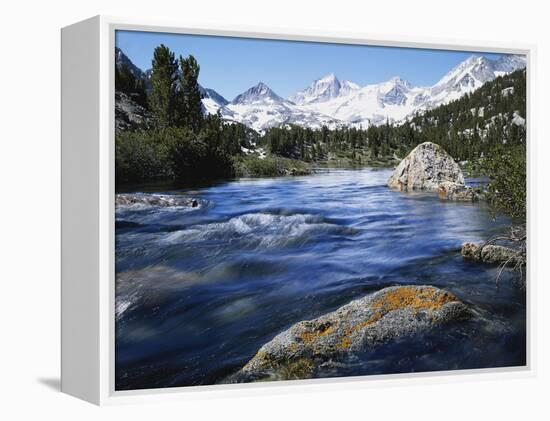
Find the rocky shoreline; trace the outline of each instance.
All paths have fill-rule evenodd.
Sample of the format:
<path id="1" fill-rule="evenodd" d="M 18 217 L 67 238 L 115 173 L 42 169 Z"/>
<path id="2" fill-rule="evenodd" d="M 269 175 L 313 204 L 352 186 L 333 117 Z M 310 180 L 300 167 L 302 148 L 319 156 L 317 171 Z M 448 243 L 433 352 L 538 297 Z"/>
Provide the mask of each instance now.
<path id="1" fill-rule="evenodd" d="M 448 153 L 438 145 L 430 142 L 424 142 L 412 150 L 409 155 L 400 162 L 388 180 L 388 186 L 392 189 L 406 192 L 410 191 L 419 190 L 436 192 L 441 200 L 476 202 L 483 197 L 482 191 L 465 185 L 464 175 L 460 167 Z M 464 243 L 461 248 L 461 255 L 468 259 L 485 263 L 494 263 L 506 266 L 514 266 L 523 264 L 524 257 L 520 251 L 506 246 L 486 243 L 482 244 Z"/>
<path id="2" fill-rule="evenodd" d="M 481 244 L 479 245 L 474 243 L 466 242 L 461 246 L 461 255 L 468 259 L 480 262 L 498 264 L 504 264 L 513 266 L 520 262 L 521 257 L 518 251 L 512 248 L 504 246 L 491 244 Z"/>

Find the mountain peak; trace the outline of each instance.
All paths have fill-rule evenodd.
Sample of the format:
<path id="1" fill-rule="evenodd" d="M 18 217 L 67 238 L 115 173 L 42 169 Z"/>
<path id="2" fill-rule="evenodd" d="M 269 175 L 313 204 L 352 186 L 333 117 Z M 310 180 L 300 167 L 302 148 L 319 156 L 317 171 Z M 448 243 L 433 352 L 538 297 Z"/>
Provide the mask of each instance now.
<path id="1" fill-rule="evenodd" d="M 139 79 L 144 78 L 144 72 L 135 65 L 126 55 L 119 47 L 115 47 L 115 65 L 119 71 L 123 67 L 127 67 L 129 71 L 133 74 L 133 76 Z"/>
<path id="2" fill-rule="evenodd" d="M 399 76 L 395 76 L 391 78 L 390 78 L 388 82 L 393 85 L 403 87 L 407 89 L 411 89 L 412 88 L 412 84 Z"/>
<path id="3" fill-rule="evenodd" d="M 451 72 L 455 70 L 459 72 L 462 71 L 462 72 L 466 71 L 475 72 L 483 71 L 487 68 L 490 72 L 494 70 L 493 68 L 494 62 L 490 60 L 484 56 L 478 55 L 472 55 L 453 69 Z"/>
<path id="4" fill-rule="evenodd" d="M 493 62 L 485 57 L 480 55 L 475 54 L 470 56 L 453 68 L 436 83 L 431 89 L 434 96 L 455 91 L 464 93 L 472 91 L 488 81 L 492 80 L 496 77 Z"/>
<path id="5" fill-rule="evenodd" d="M 495 63 L 495 68 L 499 71 L 509 73 L 507 72 L 512 72 L 519 69 L 525 68 L 527 63 L 526 56 L 520 55 L 508 54 L 510 55 L 504 55 L 499 58 Z"/>
<path id="6" fill-rule="evenodd" d="M 255 102 L 266 102 L 264 101 L 279 102 L 284 101 L 281 97 L 276 94 L 271 88 L 261 81 L 246 91 L 236 97 L 232 102 L 234 104 L 247 104 Z"/>
<path id="7" fill-rule="evenodd" d="M 342 80 L 340 89 L 339 96 L 346 96 L 352 93 L 361 89 L 361 87 L 357 84 L 351 81 L 347 80 Z"/>
<path id="8" fill-rule="evenodd" d="M 336 73 L 330 73 L 328 74 L 327 74 L 320 79 L 316 80 L 319 82 L 334 82 L 339 80 L 335 74 Z"/>
<path id="9" fill-rule="evenodd" d="M 468 63 L 479 63 L 484 61 L 487 60 L 484 56 L 477 54 L 471 54 L 467 59 L 462 62 L 463 64 Z"/>
<path id="10" fill-rule="evenodd" d="M 335 98 L 349 95 L 352 92 L 361 88 L 356 84 L 350 81 L 340 81 L 334 73 L 329 73 L 319 79 L 317 79 L 306 88 L 296 93 L 289 98 L 290 100 L 299 105 L 318 103 L 326 102 Z"/>

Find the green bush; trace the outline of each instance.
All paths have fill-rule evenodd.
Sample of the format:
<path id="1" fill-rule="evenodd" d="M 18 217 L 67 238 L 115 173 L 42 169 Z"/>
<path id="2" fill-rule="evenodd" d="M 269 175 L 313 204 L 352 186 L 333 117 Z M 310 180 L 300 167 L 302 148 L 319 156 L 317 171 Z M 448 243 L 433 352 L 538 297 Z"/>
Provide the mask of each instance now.
<path id="1" fill-rule="evenodd" d="M 207 132 L 201 132 L 196 136 L 191 130 L 184 128 L 169 128 L 163 131 L 163 136 L 161 140 L 166 146 L 171 167 L 176 178 L 181 179 L 206 179 L 226 177 L 231 177 L 235 175 L 235 171 L 233 166 L 233 162 L 230 156 L 214 143 Z"/>
<path id="2" fill-rule="evenodd" d="M 162 178 L 191 179 L 209 179 L 234 176 L 235 172 L 231 157 L 209 139 L 205 133 L 196 134 L 186 128 L 179 128 L 170 127 L 163 129 L 117 133 L 116 138 L 116 177 L 117 183 L 126 182 L 145 181 Z"/>
<path id="3" fill-rule="evenodd" d="M 526 216 L 526 195 L 527 191 L 526 182 L 527 173 L 526 162 L 526 150 L 524 144 L 512 147 L 500 147 L 496 148 L 482 161 L 481 166 L 482 171 L 489 176 L 490 180 L 488 187 L 487 198 L 494 213 L 502 213 L 520 221 L 524 221 Z"/>
<path id="4" fill-rule="evenodd" d="M 138 181 L 172 177 L 173 174 L 166 148 L 158 139 L 152 131 L 137 131 L 133 132 L 127 132 L 117 133 L 115 142 L 116 178 L 116 183 Z"/>

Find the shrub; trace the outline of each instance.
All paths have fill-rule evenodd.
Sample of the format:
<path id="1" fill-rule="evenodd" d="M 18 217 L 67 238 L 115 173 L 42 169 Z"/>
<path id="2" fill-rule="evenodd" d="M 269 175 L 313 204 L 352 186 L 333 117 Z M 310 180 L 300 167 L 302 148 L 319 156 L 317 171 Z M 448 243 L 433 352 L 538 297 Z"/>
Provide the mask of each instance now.
<path id="1" fill-rule="evenodd" d="M 526 150 L 524 144 L 512 147 L 499 147 L 493 150 L 483 161 L 481 165 L 483 172 L 489 176 L 490 180 L 488 187 L 487 197 L 490 205 L 494 213 L 502 213 L 520 221 L 524 221 L 526 216 L 526 170 Z"/>
<path id="2" fill-rule="evenodd" d="M 116 138 L 116 183 L 142 181 L 163 178 L 190 179 L 209 179 L 235 176 L 232 158 L 222 150 L 203 132 L 196 134 L 186 128 L 179 128 L 170 127 L 162 129 L 117 133 Z"/>
<path id="3" fill-rule="evenodd" d="M 116 178 L 116 183 L 138 181 L 151 179 L 172 177 L 173 174 L 166 151 L 162 144 L 158 142 L 157 138 L 153 132 L 149 131 L 136 131 L 132 132 L 127 132 L 117 133 L 115 142 Z"/>

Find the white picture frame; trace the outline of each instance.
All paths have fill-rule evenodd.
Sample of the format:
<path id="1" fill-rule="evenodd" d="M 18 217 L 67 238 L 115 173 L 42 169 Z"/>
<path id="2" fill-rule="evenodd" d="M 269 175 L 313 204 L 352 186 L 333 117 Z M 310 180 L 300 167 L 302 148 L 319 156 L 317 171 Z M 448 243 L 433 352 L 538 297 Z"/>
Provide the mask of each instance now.
<path id="1" fill-rule="evenodd" d="M 532 104 L 531 74 L 535 52 L 535 46 L 477 42 L 462 43 L 455 40 L 408 39 L 402 37 L 385 38 L 373 35 L 324 31 L 320 33 L 299 30 L 283 31 L 273 28 L 236 27 L 232 26 L 188 25 L 175 22 L 97 16 L 62 29 L 62 321 L 62 370 L 61 391 L 98 405 L 199 397 L 259 394 L 271 391 L 286 393 L 362 386 L 378 388 L 381 384 L 462 381 L 470 379 L 534 375 L 532 322 L 535 311 L 533 296 L 535 287 L 532 279 L 529 259 L 527 273 L 527 365 L 522 367 L 405 374 L 398 374 L 266 383 L 205 386 L 128 391 L 114 391 L 114 116 L 114 38 L 116 30 L 131 30 L 334 43 L 522 54 L 527 56 L 527 114 Z M 528 163 L 532 162 L 531 129 L 528 124 L 527 133 Z M 528 198 L 532 189 L 528 181 Z M 529 205 L 528 222 L 532 211 Z M 529 164 L 529 175 L 534 172 Z M 529 244 L 533 241 L 528 234 Z"/>

